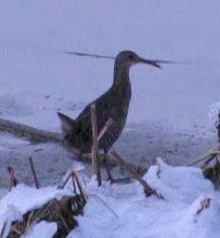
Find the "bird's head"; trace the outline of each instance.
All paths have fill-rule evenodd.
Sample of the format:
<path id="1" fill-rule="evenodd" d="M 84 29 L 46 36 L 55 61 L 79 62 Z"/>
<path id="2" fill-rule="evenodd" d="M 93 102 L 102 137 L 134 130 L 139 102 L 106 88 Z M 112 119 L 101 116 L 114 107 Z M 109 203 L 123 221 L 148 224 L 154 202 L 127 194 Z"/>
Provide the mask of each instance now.
<path id="1" fill-rule="evenodd" d="M 117 61 L 119 65 L 123 65 L 128 68 L 136 64 L 141 63 L 146 64 L 159 68 L 161 68 L 160 64 L 159 66 L 160 61 L 156 60 L 145 59 L 138 56 L 135 52 L 129 51 L 123 51 L 119 53 L 116 58 L 116 63 Z"/>

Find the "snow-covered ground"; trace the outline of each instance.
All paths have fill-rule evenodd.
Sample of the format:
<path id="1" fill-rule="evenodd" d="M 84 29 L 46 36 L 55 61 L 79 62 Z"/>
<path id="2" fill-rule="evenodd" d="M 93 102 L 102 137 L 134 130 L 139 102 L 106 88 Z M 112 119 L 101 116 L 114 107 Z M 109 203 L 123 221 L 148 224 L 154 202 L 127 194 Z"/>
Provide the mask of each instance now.
<path id="1" fill-rule="evenodd" d="M 163 161 L 159 160 L 159 166 L 152 166 L 145 177 L 149 184 L 164 196 L 165 200 L 160 200 L 153 196 L 145 199 L 142 187 L 138 184 L 134 184 L 127 186 L 117 186 L 112 187 L 107 185 L 99 189 L 96 184 L 92 183 L 87 187 L 90 199 L 85 210 L 85 216 L 79 218 L 79 227 L 72 232 L 73 236 L 83 238 L 90 237 L 99 238 L 103 237 L 110 238 L 117 237 L 121 238 L 128 237 L 140 237 L 165 238 L 169 237 L 182 238 L 192 237 L 195 238 L 199 237 L 203 238 L 208 237 L 219 237 L 220 228 L 218 220 L 220 212 L 219 194 L 214 191 L 212 185 L 208 180 L 204 179 L 200 170 L 196 168 L 174 167 L 167 166 Z M 211 198 L 209 206 L 198 214 L 202 206 L 202 200 Z M 100 200 L 100 199 L 107 203 L 107 208 Z M 114 213 L 108 209 L 113 209 Z M 158 170 L 160 171 L 158 176 Z"/>
<path id="2" fill-rule="evenodd" d="M 10 227 L 11 223 L 14 221 L 20 220 L 25 213 L 29 211 L 40 207 L 48 202 L 53 199 L 60 199 L 66 195 L 73 195 L 68 189 L 64 190 L 58 189 L 54 187 L 46 187 L 42 189 L 38 190 L 33 188 L 27 187 L 24 184 L 19 185 L 10 192 L 1 198 L 0 205 L 0 229 L 2 230 L 4 223 L 6 226 L 5 233 L 3 237 L 6 237 Z M 42 238 L 47 238 L 47 237 L 51 238 L 53 234 L 55 233 L 57 228 L 56 224 L 52 223 L 45 227 L 48 229 L 41 229 L 41 234 L 40 232 Z M 46 222 L 41 222 L 33 229 L 33 233 L 37 228 L 42 227 L 39 225 Z M 48 233 L 52 235 L 48 236 Z M 30 236 L 33 238 L 34 236 Z M 49 228 L 49 233 L 48 231 Z"/>
<path id="3" fill-rule="evenodd" d="M 136 182 L 125 185 L 111 185 L 105 182 L 102 187 L 98 187 L 96 182 L 93 177 L 88 183 L 84 185 L 88 197 L 83 216 L 78 216 L 77 219 L 79 226 L 70 233 L 68 238 L 75 238 L 73 237 L 85 238 L 89 237 L 94 238 L 113 238 L 117 237 L 122 238 L 126 237 L 133 238 L 137 237 L 142 238 L 166 238 L 170 237 L 179 238 L 186 238 L 190 237 L 197 238 L 219 238 L 220 229 L 219 222 L 220 210 L 219 193 L 215 191 L 211 182 L 203 177 L 201 170 L 197 168 L 177 167 L 168 166 L 160 158 L 157 166 L 152 166 L 148 172 L 144 177 L 152 187 L 164 196 L 164 201 L 154 196 L 146 198 L 143 192 L 141 185 Z M 20 185 L 4 197 L 0 202 L 0 228 L 4 221 L 16 220 L 27 211 L 34 208 L 38 208 L 52 198 L 61 198 L 63 194 L 68 194 L 67 187 L 64 191 L 49 187 L 38 190 Z M 32 228 L 25 237 L 31 238 L 38 237 L 40 233 L 42 238 L 51 238 L 56 230 L 56 223 L 51 223 L 41 222 Z"/>

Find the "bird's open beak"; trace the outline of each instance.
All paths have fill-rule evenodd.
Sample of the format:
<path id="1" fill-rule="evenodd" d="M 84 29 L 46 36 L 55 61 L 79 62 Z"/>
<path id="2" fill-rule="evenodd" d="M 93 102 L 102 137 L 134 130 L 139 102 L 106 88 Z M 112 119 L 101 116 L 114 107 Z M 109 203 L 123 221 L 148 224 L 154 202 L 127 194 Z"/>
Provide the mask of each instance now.
<path id="1" fill-rule="evenodd" d="M 148 64 L 158 68 L 161 68 L 160 64 L 158 63 L 161 63 L 157 60 L 152 60 L 140 58 L 140 63 Z"/>
<path id="2" fill-rule="evenodd" d="M 186 62 L 177 61 L 163 60 L 153 60 L 141 58 L 139 58 L 140 61 L 138 62 L 148 64 L 158 68 L 162 68 L 160 64 L 182 64 L 180 65 L 185 64 L 190 64 Z"/>

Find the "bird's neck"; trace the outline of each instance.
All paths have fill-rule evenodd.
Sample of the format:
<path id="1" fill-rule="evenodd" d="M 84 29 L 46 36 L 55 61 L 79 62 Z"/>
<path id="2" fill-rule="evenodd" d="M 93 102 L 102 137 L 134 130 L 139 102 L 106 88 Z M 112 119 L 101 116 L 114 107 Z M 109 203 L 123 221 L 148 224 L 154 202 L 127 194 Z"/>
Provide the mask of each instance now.
<path id="1" fill-rule="evenodd" d="M 120 86 L 120 88 L 123 83 L 123 85 L 130 84 L 129 73 L 129 69 L 130 67 L 126 66 L 128 65 L 117 63 L 119 62 L 116 62 L 114 68 L 114 76 L 113 85 L 116 86 Z"/>
<path id="2" fill-rule="evenodd" d="M 114 79 L 112 88 L 115 94 L 121 98 L 123 102 L 125 100 L 128 105 L 129 105 L 130 100 L 131 96 L 131 86 L 129 76 L 129 67 L 124 67 L 123 65 L 117 66 L 119 65 L 115 65 L 114 72 Z"/>

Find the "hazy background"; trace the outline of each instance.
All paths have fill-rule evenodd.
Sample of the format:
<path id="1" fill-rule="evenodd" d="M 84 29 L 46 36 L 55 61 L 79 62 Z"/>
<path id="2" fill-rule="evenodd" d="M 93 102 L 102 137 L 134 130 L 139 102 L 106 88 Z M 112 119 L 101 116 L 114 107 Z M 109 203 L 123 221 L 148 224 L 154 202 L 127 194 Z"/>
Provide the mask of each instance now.
<path id="1" fill-rule="evenodd" d="M 22 99 L 21 105 L 28 104 L 35 107 L 34 95 L 48 95 L 58 98 L 62 97 L 79 105 L 90 101 L 108 89 L 112 82 L 113 66 L 114 62 L 110 60 L 102 60 L 66 55 L 63 51 L 70 50 L 115 56 L 120 51 L 126 49 L 134 50 L 143 57 L 149 58 L 175 60 L 189 62 L 189 65 L 164 65 L 163 70 L 142 66 L 136 66 L 131 71 L 131 78 L 133 90 L 131 105 L 128 117 L 129 122 L 139 122 L 148 120 L 167 122 L 179 128 L 189 128 L 197 124 L 208 124 L 207 111 L 210 104 L 219 100 L 220 72 L 220 61 L 219 57 L 220 47 L 220 36 L 219 32 L 220 18 L 220 3 L 216 0 L 209 1 L 205 0 L 196 1 L 188 0 L 181 1 L 171 0 L 139 0 L 133 1 L 123 0 L 119 1 L 115 0 L 108 1 L 98 0 L 16 0 L 12 1 L 0 0 L 0 83 L 1 87 L 0 94 L 3 98 L 0 102 L 0 110 L 13 98 L 18 102 Z M 33 115 L 31 120 L 35 120 Z"/>

